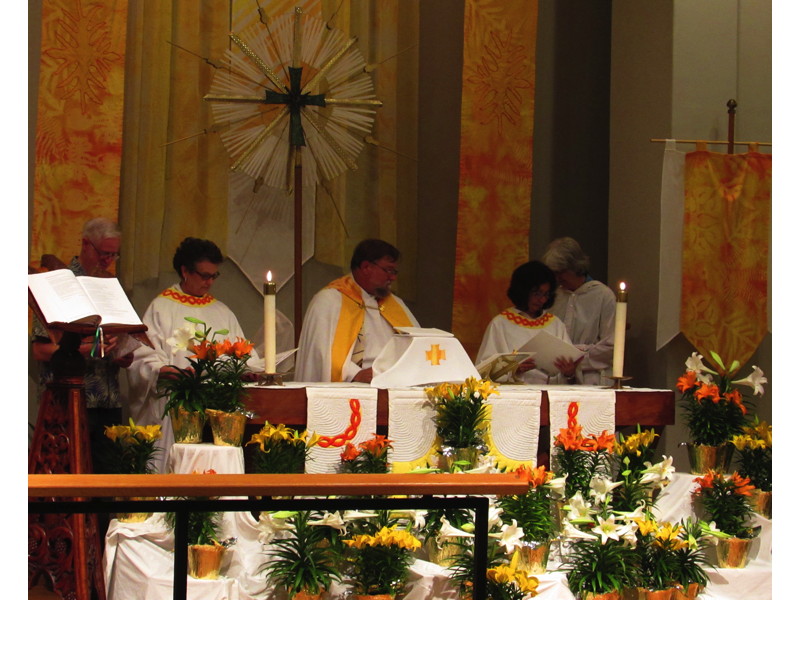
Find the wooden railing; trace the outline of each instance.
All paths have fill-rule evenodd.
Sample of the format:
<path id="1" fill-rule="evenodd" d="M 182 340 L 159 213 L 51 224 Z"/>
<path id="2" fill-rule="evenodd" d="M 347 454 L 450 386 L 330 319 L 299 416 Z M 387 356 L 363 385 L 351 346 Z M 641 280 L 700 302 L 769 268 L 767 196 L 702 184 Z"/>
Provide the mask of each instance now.
<path id="1" fill-rule="evenodd" d="M 187 599 L 188 516 L 191 511 L 329 510 L 334 506 L 341 510 L 363 509 L 366 504 L 364 497 L 370 496 L 369 509 L 434 509 L 457 508 L 474 510 L 475 518 L 473 598 L 486 599 L 486 583 L 489 499 L 486 495 L 522 494 L 527 490 L 527 479 L 508 473 L 496 474 L 244 474 L 98 475 L 28 474 L 29 513 L 85 513 L 138 511 L 142 506 L 141 501 L 126 500 L 135 497 L 191 497 L 187 499 L 168 499 L 148 502 L 147 511 L 176 513 L 173 599 Z M 249 497 L 237 499 L 197 501 L 190 498 L 221 496 Z M 89 501 L 85 499 L 103 497 L 124 498 L 124 501 Z M 340 497 L 332 503 L 330 496 Z M 56 501 L 50 499 L 72 499 Z"/>

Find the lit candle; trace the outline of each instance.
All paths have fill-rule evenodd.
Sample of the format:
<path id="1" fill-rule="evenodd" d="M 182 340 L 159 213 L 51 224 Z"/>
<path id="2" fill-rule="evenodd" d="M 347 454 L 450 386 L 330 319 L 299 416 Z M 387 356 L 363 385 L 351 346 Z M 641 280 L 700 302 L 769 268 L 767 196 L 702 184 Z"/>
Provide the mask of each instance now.
<path id="1" fill-rule="evenodd" d="M 626 323 L 627 313 L 627 294 L 625 282 L 620 282 L 619 289 L 617 294 L 615 324 L 612 375 L 614 377 L 622 377 L 623 375 Z"/>
<path id="2" fill-rule="evenodd" d="M 272 281 L 272 275 L 270 270 L 266 275 L 266 281 L 264 285 L 264 348 L 265 372 L 269 374 L 276 374 L 276 283 Z"/>

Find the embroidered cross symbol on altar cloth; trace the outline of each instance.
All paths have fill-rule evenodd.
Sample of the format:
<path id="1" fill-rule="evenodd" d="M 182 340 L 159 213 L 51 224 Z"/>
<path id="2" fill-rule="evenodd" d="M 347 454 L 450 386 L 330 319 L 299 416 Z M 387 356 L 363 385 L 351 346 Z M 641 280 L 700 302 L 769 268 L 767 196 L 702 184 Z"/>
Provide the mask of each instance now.
<path id="1" fill-rule="evenodd" d="M 430 349 L 431 350 L 426 351 L 426 359 L 434 366 L 440 365 L 440 361 L 446 360 L 446 351 L 440 349 L 438 344 L 433 344 Z"/>

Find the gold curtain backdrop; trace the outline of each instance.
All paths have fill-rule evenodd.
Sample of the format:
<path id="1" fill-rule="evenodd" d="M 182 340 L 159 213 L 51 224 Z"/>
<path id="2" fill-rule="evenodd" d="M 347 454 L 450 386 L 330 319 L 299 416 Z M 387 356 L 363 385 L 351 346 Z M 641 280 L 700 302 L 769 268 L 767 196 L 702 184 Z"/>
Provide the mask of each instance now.
<path id="1" fill-rule="evenodd" d="M 43 253 L 54 254 L 66 263 L 80 250 L 80 234 L 84 221 L 101 216 L 116 221 L 119 192 L 122 138 L 126 44 L 127 2 L 122 0 L 91 3 L 78 0 L 52 0 L 42 5 L 41 43 L 35 151 L 33 211 L 30 258 L 37 267 Z"/>
<path id="2" fill-rule="evenodd" d="M 509 302 L 505 295 L 513 268 L 528 259 L 532 171 L 535 49 L 538 3 L 534 0 L 467 0 L 465 4 L 459 202 L 453 311 L 453 331 L 474 359 L 487 324 Z"/>
<path id="3" fill-rule="evenodd" d="M 717 352 L 727 366 L 735 360 L 744 364 L 753 355 L 767 331 L 768 272 L 770 255 L 772 155 L 755 152 L 731 155 L 696 150 L 685 156 L 685 202 L 684 213 L 681 331 L 706 359 L 710 359 L 709 351 Z"/>
<path id="4" fill-rule="evenodd" d="M 257 237 L 264 259 L 259 275 L 276 256 L 292 257 L 292 243 L 268 234 L 281 230 L 269 221 L 279 217 L 267 213 L 250 232 L 229 237 L 230 159 L 213 127 L 212 107 L 201 99 L 209 90 L 215 69 L 205 59 L 218 63 L 230 45 L 229 35 L 235 17 L 252 10 L 254 18 L 268 21 L 300 7 L 309 15 L 318 15 L 345 34 L 359 36 L 358 46 L 369 64 L 377 64 L 374 73 L 377 97 L 385 102 L 373 132 L 380 145 L 367 145 L 357 160 L 358 167 L 317 188 L 316 212 L 317 260 L 346 268 L 353 245 L 363 237 L 381 237 L 399 244 L 407 264 L 413 267 L 416 213 L 416 114 L 418 1 L 384 0 L 368 3 L 345 0 L 174 0 L 130 0 L 130 24 L 125 88 L 127 96 L 119 222 L 123 230 L 121 273 L 126 290 L 169 272 L 175 245 L 187 235 L 213 239 L 234 261 L 243 257 L 241 247 Z M 404 295 L 411 293 L 410 274 L 402 278 Z M 264 281 L 262 276 L 250 279 L 257 288 Z"/>

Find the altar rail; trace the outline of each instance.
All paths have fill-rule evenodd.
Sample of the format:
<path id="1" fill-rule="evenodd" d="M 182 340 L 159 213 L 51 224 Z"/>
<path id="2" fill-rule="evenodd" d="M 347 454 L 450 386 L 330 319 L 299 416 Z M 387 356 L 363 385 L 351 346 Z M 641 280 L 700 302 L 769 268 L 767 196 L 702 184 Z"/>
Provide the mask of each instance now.
<path id="1" fill-rule="evenodd" d="M 615 419 L 617 427 L 641 425 L 645 427 L 655 427 L 675 424 L 675 393 L 670 390 L 648 390 L 624 389 L 616 391 Z M 291 425 L 305 425 L 307 416 L 307 398 L 305 388 L 301 386 L 280 388 L 248 387 L 245 391 L 245 407 L 255 413 L 255 417 L 249 420 L 249 424 L 263 424 L 266 419 L 275 424 L 280 423 Z M 378 388 L 377 417 L 377 426 L 387 426 L 389 418 L 388 390 Z M 548 390 L 542 386 L 540 421 L 543 426 L 550 425 Z"/>
<path id="2" fill-rule="evenodd" d="M 173 599 L 187 599 L 188 516 L 190 511 L 238 511 L 331 509 L 354 510 L 369 504 L 370 509 L 434 509 L 455 508 L 472 509 L 475 513 L 475 538 L 474 599 L 486 599 L 486 585 L 489 499 L 485 495 L 523 494 L 528 487 L 526 478 L 509 473 L 499 474 L 252 474 L 154 475 L 28 474 L 28 499 L 71 498 L 77 501 L 29 501 L 28 509 L 31 514 L 62 513 L 134 512 L 142 508 L 142 501 L 87 501 L 82 499 L 97 497 L 208 497 L 227 496 L 252 498 L 205 501 L 172 499 L 147 502 L 148 512 L 176 512 Z M 417 497 L 395 497 L 402 494 L 424 495 Z M 332 502 L 328 497 L 347 495 Z M 363 496 L 373 496 L 367 503 Z"/>

